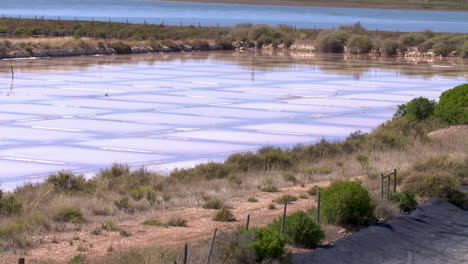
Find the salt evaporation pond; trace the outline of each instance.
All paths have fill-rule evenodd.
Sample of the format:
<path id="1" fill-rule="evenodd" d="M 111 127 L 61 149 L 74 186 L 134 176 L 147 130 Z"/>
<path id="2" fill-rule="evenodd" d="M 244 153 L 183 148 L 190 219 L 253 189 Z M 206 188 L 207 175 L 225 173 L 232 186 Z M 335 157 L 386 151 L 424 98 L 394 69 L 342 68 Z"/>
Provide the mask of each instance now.
<path id="1" fill-rule="evenodd" d="M 115 56 L 104 56 L 0 61 L 0 180 L 4 189 L 10 189 L 19 184 L 38 181 L 59 170 L 69 170 L 89 175 L 116 162 L 127 163 L 134 168 L 141 166 L 162 172 L 207 161 L 221 161 L 232 153 L 255 150 L 265 145 L 288 146 L 313 143 L 323 137 L 332 140 L 339 140 L 355 130 L 369 131 L 382 122 L 391 118 L 396 106 L 419 96 L 437 99 L 442 91 L 468 81 L 468 61 L 409 62 L 404 59 L 348 58 L 342 55 L 276 55 L 227 52 L 196 52 L 192 53 Z M 15 79 L 11 90 L 11 63 L 13 63 Z"/>

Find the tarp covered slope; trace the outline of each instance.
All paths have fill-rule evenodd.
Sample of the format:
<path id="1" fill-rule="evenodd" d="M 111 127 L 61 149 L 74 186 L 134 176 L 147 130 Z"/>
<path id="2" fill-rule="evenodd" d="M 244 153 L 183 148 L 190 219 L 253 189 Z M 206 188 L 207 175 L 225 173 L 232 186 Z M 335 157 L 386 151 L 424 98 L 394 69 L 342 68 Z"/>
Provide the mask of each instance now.
<path id="1" fill-rule="evenodd" d="M 335 264 L 345 263 L 354 264 L 378 264 L 382 263 L 389 264 L 399 263 L 412 264 L 432 264 L 461 263 L 468 264 L 468 211 L 463 210 L 439 198 L 433 198 L 420 205 L 411 214 L 404 214 L 378 225 L 368 227 L 348 237 L 338 240 L 331 245 L 311 252 L 294 254 L 291 263 L 298 264 L 302 263 Z"/>

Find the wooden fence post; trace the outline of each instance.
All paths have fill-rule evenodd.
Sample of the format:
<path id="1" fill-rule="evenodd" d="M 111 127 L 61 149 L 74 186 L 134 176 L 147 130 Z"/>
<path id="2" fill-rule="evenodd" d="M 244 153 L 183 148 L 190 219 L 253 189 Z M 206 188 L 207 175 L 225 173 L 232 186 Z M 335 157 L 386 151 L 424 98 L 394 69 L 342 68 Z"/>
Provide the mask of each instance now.
<path id="1" fill-rule="evenodd" d="M 396 193 L 397 181 L 397 169 L 394 169 L 394 181 L 393 188 L 393 192 Z"/>
<path id="2" fill-rule="evenodd" d="M 381 191 L 380 189 L 381 193 L 381 199 L 383 199 L 384 195 L 384 176 L 382 172 L 381 176 L 380 187 Z"/>
<path id="3" fill-rule="evenodd" d="M 320 215 L 321 199 L 321 194 L 320 189 L 317 194 L 317 209 L 316 222 L 319 223 L 320 223 Z"/>
<path id="4" fill-rule="evenodd" d="M 287 202 L 285 202 L 284 207 L 283 217 L 282 226 L 281 233 L 284 233 L 285 229 L 286 220 L 287 206 Z"/>
<path id="5" fill-rule="evenodd" d="M 184 247 L 184 253 L 183 264 L 187 264 L 188 254 L 188 244 L 186 243 Z"/>
<path id="6" fill-rule="evenodd" d="M 250 218 L 250 214 L 247 215 L 246 227 L 245 227 L 247 231 L 249 228 Z"/>
<path id="7" fill-rule="evenodd" d="M 210 245 L 207 259 L 206 264 L 209 264 L 210 262 L 211 256 L 213 249 L 216 236 L 217 230 L 217 228 L 215 228 L 212 239 Z"/>

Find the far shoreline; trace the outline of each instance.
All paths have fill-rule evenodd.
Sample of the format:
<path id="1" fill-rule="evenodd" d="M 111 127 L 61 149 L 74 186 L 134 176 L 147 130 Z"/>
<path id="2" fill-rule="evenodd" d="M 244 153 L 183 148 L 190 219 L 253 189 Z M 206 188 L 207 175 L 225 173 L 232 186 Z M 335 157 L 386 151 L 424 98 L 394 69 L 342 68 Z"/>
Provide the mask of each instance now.
<path id="1" fill-rule="evenodd" d="M 460 3 L 453 2 L 448 5 L 447 4 L 441 5 L 440 3 L 432 5 L 428 3 L 363 3 L 362 0 L 355 0 L 355 2 L 351 2 L 329 1 L 323 2 L 320 0 L 307 0 L 309 1 L 294 0 L 290 1 L 286 0 L 271 0 L 267 3 L 262 0 L 183 0 L 162 0 L 165 2 L 176 2 L 199 3 L 224 4 L 250 5 L 263 6 L 305 7 L 330 8 L 344 8 L 367 9 L 399 10 L 418 11 L 435 11 L 458 12 L 468 12 L 468 3 Z M 452 6 L 458 4 L 463 6 Z M 152 1 L 159 1 L 157 0 L 149 0 Z"/>

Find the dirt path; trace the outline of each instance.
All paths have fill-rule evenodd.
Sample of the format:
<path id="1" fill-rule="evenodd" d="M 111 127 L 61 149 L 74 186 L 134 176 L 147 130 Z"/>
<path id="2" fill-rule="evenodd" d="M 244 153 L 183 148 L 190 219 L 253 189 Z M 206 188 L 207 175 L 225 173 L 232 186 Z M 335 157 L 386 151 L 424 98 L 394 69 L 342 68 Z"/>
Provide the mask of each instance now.
<path id="1" fill-rule="evenodd" d="M 297 186 L 280 189 L 280 192 L 274 193 L 259 192 L 252 196 L 257 198 L 259 202 L 248 202 L 246 197 L 232 199 L 224 202 L 232 207 L 232 211 L 238 221 L 226 223 L 212 221 L 215 210 L 196 208 L 188 208 L 173 210 L 161 210 L 137 214 L 126 220 L 119 222 L 117 228 L 132 233 L 129 237 L 120 236 L 119 231 L 104 231 L 99 235 L 92 235 L 93 226 L 84 226 L 79 230 L 69 232 L 49 234 L 30 238 L 33 246 L 25 255 L 11 254 L 2 258 L 0 263 L 17 263 L 19 257 L 25 257 L 28 263 L 39 263 L 50 259 L 63 263 L 67 262 L 73 255 L 84 254 L 90 260 L 105 255 L 110 247 L 114 250 L 120 250 L 133 247 L 142 247 L 154 245 L 167 246 L 184 244 L 209 238 L 216 227 L 222 231 L 232 230 L 241 225 L 245 225 L 245 219 L 249 213 L 251 217 L 250 226 L 264 226 L 283 213 L 282 206 L 278 204 L 276 209 L 268 209 L 268 205 L 275 199 L 285 194 L 299 195 L 306 194 L 310 187 L 317 185 L 325 188 L 330 182 L 326 181 L 307 185 L 303 187 Z M 175 227 L 147 226 L 140 224 L 151 217 L 164 223 L 174 217 L 180 217 L 188 221 L 188 227 Z M 315 206 L 315 200 L 309 196 L 309 199 L 300 199 L 288 206 L 288 213 Z M 341 232 L 340 228 L 328 228 L 325 232 L 331 232 L 331 238 Z"/>

